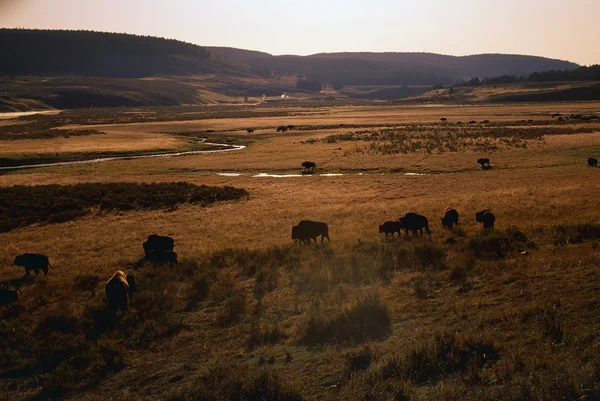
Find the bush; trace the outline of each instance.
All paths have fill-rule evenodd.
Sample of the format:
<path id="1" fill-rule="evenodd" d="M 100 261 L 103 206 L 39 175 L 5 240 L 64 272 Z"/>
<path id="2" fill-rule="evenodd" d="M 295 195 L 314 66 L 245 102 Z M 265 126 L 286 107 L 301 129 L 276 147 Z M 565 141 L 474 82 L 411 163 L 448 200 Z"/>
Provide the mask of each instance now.
<path id="1" fill-rule="evenodd" d="M 509 237 L 505 234 L 496 230 L 486 230 L 479 235 L 479 236 L 471 238 L 469 241 L 469 248 L 474 252 L 475 256 L 479 257 L 495 259 L 503 259 L 512 249 Z"/>
<path id="2" fill-rule="evenodd" d="M 368 295 L 357 300 L 350 308 L 342 310 L 333 316 L 314 314 L 310 316 L 300 339 L 300 343 L 311 346 L 322 344 L 343 344 L 360 343 L 372 339 L 380 339 L 389 334 L 391 326 L 388 307 L 380 301 L 376 295 Z"/>
<path id="3" fill-rule="evenodd" d="M 559 225 L 554 228 L 555 236 L 554 243 L 557 245 L 563 245 L 581 243 L 585 240 L 592 239 L 600 239 L 600 224 L 588 223 L 583 224 L 569 225 Z"/>
<path id="4" fill-rule="evenodd" d="M 284 332 L 276 325 L 263 327 L 259 324 L 253 324 L 250 331 L 249 335 L 247 339 L 247 346 L 249 350 L 253 351 L 256 347 L 268 344 L 275 344 L 279 342 L 288 338 L 288 335 Z"/>
<path id="5" fill-rule="evenodd" d="M 116 210 L 169 209 L 180 203 L 190 203 L 205 206 L 218 201 L 236 200 L 248 195 L 245 190 L 231 187 L 219 187 L 199 186 L 183 182 L 173 183 L 87 183 L 72 185 L 18 186 L 0 188 L 0 198 L 4 200 L 0 205 L 0 232 L 7 232 L 17 228 L 37 223 L 57 223 L 69 221 L 89 214 L 93 210 L 111 211 Z"/>
<path id="6" fill-rule="evenodd" d="M 246 365 L 228 365 L 222 364 L 211 368 L 203 374 L 185 389 L 170 395 L 167 399 L 171 401 L 220 401 L 224 400 L 249 401 L 267 400 L 272 401 L 303 401 L 299 391 L 295 386 L 285 383 L 279 374 L 272 370 L 264 369 L 253 371 Z"/>
<path id="7" fill-rule="evenodd" d="M 224 325 L 229 325 L 234 323 L 240 320 L 244 316 L 246 309 L 246 298 L 243 294 L 237 293 L 229 297 L 226 301 L 223 310 L 220 311 L 218 315 L 218 320 L 219 324 Z"/>

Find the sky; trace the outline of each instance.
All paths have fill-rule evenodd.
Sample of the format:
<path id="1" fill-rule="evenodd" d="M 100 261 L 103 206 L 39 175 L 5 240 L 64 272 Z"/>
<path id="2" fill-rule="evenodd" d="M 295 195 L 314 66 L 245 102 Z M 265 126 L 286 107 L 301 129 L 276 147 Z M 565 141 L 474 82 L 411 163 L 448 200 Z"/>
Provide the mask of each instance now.
<path id="1" fill-rule="evenodd" d="M 429 52 L 453 55 L 492 53 L 527 54 L 572 61 L 583 65 L 600 64 L 600 47 L 596 42 L 600 35 L 600 0 L 301 0 L 22 0 L 0 0 L 0 28 L 75 29 L 130 33 L 171 38 L 206 46 L 224 46 L 263 51 L 273 54 L 311 54 L 323 52 L 368 51 Z"/>

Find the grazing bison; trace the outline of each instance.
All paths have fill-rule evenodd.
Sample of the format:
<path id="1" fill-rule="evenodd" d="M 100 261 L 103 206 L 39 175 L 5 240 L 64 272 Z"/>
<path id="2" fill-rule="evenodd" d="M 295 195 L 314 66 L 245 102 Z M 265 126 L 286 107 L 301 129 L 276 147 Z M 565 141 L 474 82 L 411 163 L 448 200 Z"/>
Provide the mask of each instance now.
<path id="1" fill-rule="evenodd" d="M 247 129 L 247 133 L 249 134 L 254 133 L 254 129 Z"/>
<path id="2" fill-rule="evenodd" d="M 418 230 L 422 236 L 424 227 L 426 231 L 431 239 L 431 237 L 428 225 L 428 221 L 426 217 L 415 213 L 409 212 L 403 217 L 399 219 L 400 228 L 405 230 L 405 235 L 408 235 L 408 230 L 412 231 L 414 237 L 416 234 Z"/>
<path id="3" fill-rule="evenodd" d="M 154 234 L 148 235 L 147 241 L 143 243 L 143 247 L 146 257 L 152 251 L 156 250 L 165 251 L 172 251 L 174 247 L 174 242 L 173 238 L 166 236 L 162 236 Z"/>
<path id="4" fill-rule="evenodd" d="M 297 226 L 292 226 L 292 239 L 307 243 L 312 239 L 316 242 L 318 237 L 321 236 L 321 242 L 323 242 L 325 237 L 330 241 L 328 229 L 328 225 L 326 223 L 306 220 L 301 220 Z"/>
<path id="5" fill-rule="evenodd" d="M 316 163 L 310 161 L 306 161 L 301 164 L 304 169 L 307 170 L 315 171 L 316 169 Z"/>
<path id="6" fill-rule="evenodd" d="M 15 290 L 1 289 L 0 290 L 0 306 L 8 305 L 9 304 L 17 301 L 18 299 L 18 293 L 21 293 L 20 289 Z"/>
<path id="7" fill-rule="evenodd" d="M 459 216 L 458 212 L 455 209 L 448 207 L 445 209 L 445 213 L 444 216 L 441 220 L 443 228 L 447 228 L 451 230 L 453 230 L 454 226 L 458 226 L 458 222 Z"/>
<path id="8" fill-rule="evenodd" d="M 595 158 L 588 158 L 587 162 L 589 166 L 593 167 L 597 167 L 598 163 L 598 160 Z"/>
<path id="9" fill-rule="evenodd" d="M 127 312 L 129 298 L 135 291 L 135 280 L 133 275 L 128 276 L 125 272 L 118 270 L 113 275 L 107 282 L 105 290 L 110 309 L 115 313 L 120 309 L 124 312 Z"/>
<path id="10" fill-rule="evenodd" d="M 491 211 L 490 209 L 486 209 L 476 213 L 476 221 L 483 224 L 483 229 L 493 229 L 494 227 L 495 220 L 495 216 Z"/>
<path id="11" fill-rule="evenodd" d="M 441 120 L 439 121 L 443 122 L 447 122 L 447 118 L 444 117 L 439 119 Z"/>
<path id="12" fill-rule="evenodd" d="M 478 160 L 477 158 L 477 163 L 482 165 L 482 169 L 484 169 L 486 165 L 489 166 L 490 166 L 490 159 L 488 158 L 479 158 Z"/>
<path id="13" fill-rule="evenodd" d="M 288 128 L 287 126 L 280 126 L 278 127 L 277 128 L 277 132 L 285 132 L 289 129 Z"/>
<path id="14" fill-rule="evenodd" d="M 178 258 L 177 254 L 173 251 L 169 250 L 164 250 L 156 249 L 147 253 L 145 259 L 151 262 L 156 265 L 168 263 L 174 263 L 174 264 L 178 263 Z"/>
<path id="15" fill-rule="evenodd" d="M 289 130 L 294 130 L 296 127 L 293 125 L 288 125 L 286 128 Z"/>
<path id="16" fill-rule="evenodd" d="M 47 255 L 26 253 L 25 254 L 19 255 L 15 257 L 14 264 L 25 268 L 25 274 L 28 275 L 32 269 L 37 275 L 41 269 L 44 273 L 44 275 L 47 275 L 49 267 L 51 267 Z"/>
<path id="17" fill-rule="evenodd" d="M 401 226 L 399 221 L 387 221 L 380 225 L 379 228 L 379 233 L 385 233 L 387 239 L 389 233 L 391 233 L 393 239 L 394 233 L 397 232 L 399 237 L 400 237 L 401 233 Z"/>

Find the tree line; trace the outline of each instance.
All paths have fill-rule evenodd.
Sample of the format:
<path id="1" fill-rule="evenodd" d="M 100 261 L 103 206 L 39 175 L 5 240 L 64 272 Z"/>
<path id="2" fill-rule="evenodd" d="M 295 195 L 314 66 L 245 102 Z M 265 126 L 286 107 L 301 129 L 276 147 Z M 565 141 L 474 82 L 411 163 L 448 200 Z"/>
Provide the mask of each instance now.
<path id="1" fill-rule="evenodd" d="M 505 75 L 494 77 L 487 77 L 483 79 L 475 77 L 468 81 L 462 82 L 456 86 L 474 86 L 500 84 L 505 84 L 531 82 L 531 83 L 538 82 L 576 81 L 600 81 L 600 65 L 582 66 L 572 70 L 552 70 L 532 73 L 526 76 Z"/>

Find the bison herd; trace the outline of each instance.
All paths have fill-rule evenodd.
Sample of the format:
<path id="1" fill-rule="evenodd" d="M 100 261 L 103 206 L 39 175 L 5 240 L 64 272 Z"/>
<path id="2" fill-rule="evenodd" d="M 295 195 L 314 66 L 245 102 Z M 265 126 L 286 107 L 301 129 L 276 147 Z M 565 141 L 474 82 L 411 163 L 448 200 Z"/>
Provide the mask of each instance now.
<path id="1" fill-rule="evenodd" d="M 136 290 L 134 275 L 128 275 L 123 271 L 117 270 L 106 283 L 105 290 L 109 308 L 115 315 L 120 309 L 123 313 L 128 311 L 129 298 Z M 151 234 L 142 245 L 145 255 L 141 262 L 147 261 L 154 264 L 173 263 L 178 263 L 177 254 L 173 251 L 174 247 L 174 240 L 170 237 Z M 15 257 L 14 264 L 25 268 L 25 277 L 33 270 L 36 275 L 42 270 L 46 276 L 51 265 L 47 256 L 40 254 L 26 253 Z M 16 302 L 21 291 L 20 289 L 12 290 L 0 288 L 0 306 Z"/>

